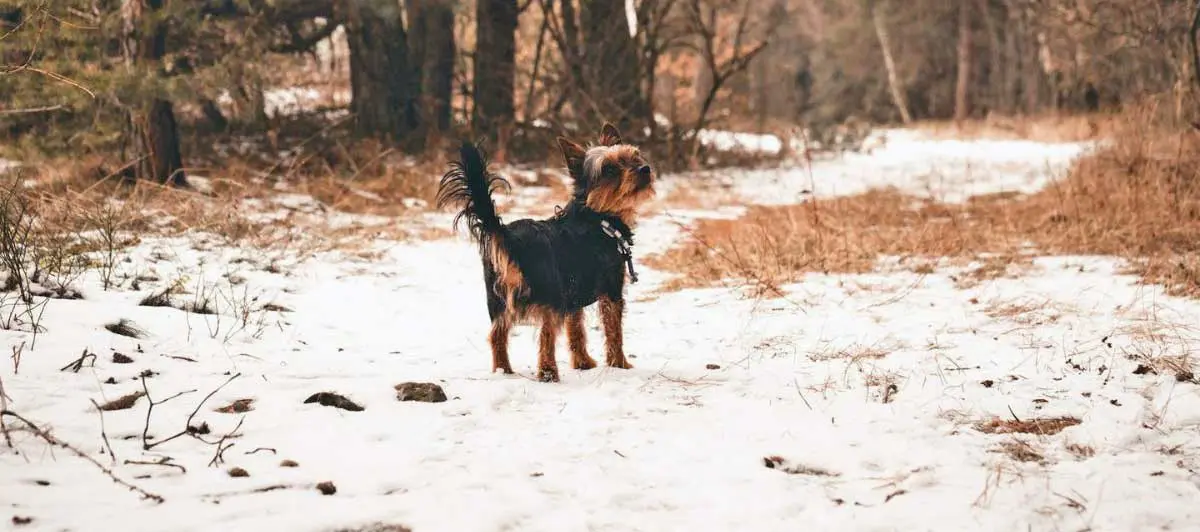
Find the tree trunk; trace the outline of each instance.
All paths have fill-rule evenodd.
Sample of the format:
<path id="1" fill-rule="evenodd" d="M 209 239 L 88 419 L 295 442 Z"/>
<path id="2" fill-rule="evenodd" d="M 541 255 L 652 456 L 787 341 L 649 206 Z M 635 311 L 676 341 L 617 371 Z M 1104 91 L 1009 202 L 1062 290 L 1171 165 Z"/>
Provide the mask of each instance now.
<path id="1" fill-rule="evenodd" d="M 351 110 L 355 117 L 355 127 L 358 134 L 398 140 L 408 134 L 417 124 L 417 112 L 414 100 L 415 84 L 409 68 L 408 49 L 399 3 L 395 0 L 340 0 L 341 14 L 344 18 L 350 54 L 351 94 Z"/>
<path id="2" fill-rule="evenodd" d="M 958 8 L 959 14 L 959 40 L 957 54 L 957 78 L 956 82 L 954 120 L 959 124 L 966 119 L 969 113 L 968 103 L 968 95 L 971 67 L 971 36 L 970 3 L 961 1 Z"/>
<path id="3" fill-rule="evenodd" d="M 517 0 L 477 0 L 475 7 L 476 33 L 474 86 L 475 100 L 475 111 L 471 118 L 476 135 L 485 135 L 494 141 L 506 138 L 505 130 L 511 129 L 517 117 L 513 100 L 513 86 L 515 79 L 516 38 L 517 24 Z"/>
<path id="4" fill-rule="evenodd" d="M 988 37 L 989 56 L 987 68 L 988 98 L 989 111 L 993 111 L 1001 106 L 1002 92 L 1007 83 L 1004 77 L 1004 70 L 1003 47 L 1000 36 L 1000 32 L 990 7 L 988 0 L 978 0 L 977 5 L 984 22 Z"/>
<path id="5" fill-rule="evenodd" d="M 650 118 L 647 103 L 641 89 L 640 63 L 636 43 L 630 36 L 623 2 L 613 1 L 586 1 L 581 4 L 581 22 L 584 40 L 584 85 L 588 100 L 584 106 L 585 115 L 595 122 L 606 120 L 616 124 L 619 129 L 639 136 Z"/>
<path id="6" fill-rule="evenodd" d="M 422 115 L 422 123 L 431 132 L 447 131 L 450 127 L 456 47 L 454 32 L 454 21 L 453 0 L 424 0 L 419 11 L 420 25 L 424 38 L 421 56 L 413 55 L 420 58 Z"/>
<path id="7" fill-rule="evenodd" d="M 130 110 L 125 141 L 125 155 L 132 163 L 131 168 L 136 178 L 177 186 L 187 186 L 187 180 L 183 167 L 178 128 L 171 101 L 156 95 L 146 105 Z M 165 23 L 146 24 L 143 20 L 146 16 L 146 10 L 156 11 L 164 7 L 166 0 L 150 0 L 144 3 L 139 0 L 127 0 L 122 6 L 123 23 L 126 32 L 125 47 L 126 60 L 133 67 L 154 71 L 161 69 L 161 61 L 166 52 L 167 27 Z"/>
<path id="8" fill-rule="evenodd" d="M 871 10 L 873 22 L 884 60 L 890 92 L 904 124 L 909 124 L 912 120 L 908 107 L 903 88 L 900 84 L 894 59 L 891 49 L 885 22 L 882 13 L 882 2 L 877 2 Z"/>

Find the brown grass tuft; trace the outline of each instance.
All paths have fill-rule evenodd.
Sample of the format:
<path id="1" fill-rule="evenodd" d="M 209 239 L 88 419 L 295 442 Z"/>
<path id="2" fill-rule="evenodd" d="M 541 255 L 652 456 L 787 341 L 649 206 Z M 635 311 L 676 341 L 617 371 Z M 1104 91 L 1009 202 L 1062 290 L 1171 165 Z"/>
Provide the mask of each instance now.
<path id="1" fill-rule="evenodd" d="M 1009 434 L 1016 433 L 1046 435 L 1054 435 L 1069 427 L 1077 425 L 1082 422 L 1077 418 L 1066 416 L 1053 418 L 1036 418 L 1024 420 L 994 418 L 990 420 L 982 421 L 975 424 L 974 429 L 987 434 Z"/>
<path id="2" fill-rule="evenodd" d="M 1095 449 L 1090 446 L 1074 443 L 1066 445 L 1066 450 L 1078 459 L 1082 460 L 1095 456 Z"/>

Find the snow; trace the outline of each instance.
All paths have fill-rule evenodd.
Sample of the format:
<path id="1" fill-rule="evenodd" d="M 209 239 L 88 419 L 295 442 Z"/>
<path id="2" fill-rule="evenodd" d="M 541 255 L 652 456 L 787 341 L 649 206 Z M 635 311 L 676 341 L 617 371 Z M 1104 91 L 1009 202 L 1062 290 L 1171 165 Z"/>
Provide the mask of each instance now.
<path id="1" fill-rule="evenodd" d="M 729 288 L 657 292 L 670 275 L 639 264 L 640 282 L 629 289 L 625 336 L 634 370 L 568 370 L 565 338 L 559 341 L 560 384 L 534 381 L 536 330 L 519 327 L 510 342 L 516 376 L 491 375 L 487 317 L 477 253 L 461 233 L 453 238 L 412 242 L 375 241 L 376 261 L 339 251 L 305 255 L 223 246 L 213 237 L 144 238 L 117 273 L 159 279 L 104 292 L 94 271 L 77 283 L 86 299 L 49 301 L 36 339 L 28 332 L 0 331 L 5 345 L 24 345 L 18 372 L 5 356 L 0 369 L 9 407 L 99 461 L 121 479 L 166 499 L 158 505 L 114 484 L 92 464 L 13 429 L 14 451 L 0 445 L 0 518 L 33 517 L 21 530 L 189 530 L 335 530 L 382 522 L 424 530 L 958 530 L 1189 528 L 1198 519 L 1200 387 L 1169 374 L 1138 371 L 1148 357 L 1187 356 L 1199 342 L 1200 305 L 1140 284 L 1109 257 L 1038 257 L 1028 271 L 962 289 L 952 279 L 963 267 L 947 266 L 923 275 L 886 268 L 864 275 L 810 275 L 779 298 L 753 299 Z M 804 169 L 749 170 L 727 178 L 747 202 L 795 202 L 813 182 L 818 195 L 848 194 L 886 183 L 916 192 L 931 188 L 943 199 L 999 190 L 1035 190 L 1088 146 L 989 141 L 934 141 L 897 133 L 881 151 L 816 162 L 810 182 Z M 213 442 L 242 422 L 221 467 L 208 467 L 217 448 L 186 436 L 143 451 L 148 401 L 99 416 L 92 406 L 143 389 L 139 373 L 150 370 L 146 383 L 155 401 L 195 389 L 154 408 L 149 430 L 152 442 L 176 433 L 203 397 L 234 377 L 199 409 L 195 422 L 209 424 Z M 676 223 L 739 213 L 733 209 L 653 213 L 638 227 L 637 255 L 664 250 L 681 238 Z M 981 433 L 973 423 L 995 419 L 1027 419 L 1073 415 L 1082 422 L 1053 435 Z M 178 282 L 192 293 L 175 296 L 184 304 L 206 292 L 217 304 L 219 316 L 137 305 L 143 296 Z M 451 399 L 443 403 L 397 402 L 393 385 L 408 381 L 439 383 Z M 340 392 L 366 408 L 355 413 L 302 401 L 320 391 Z M 283 193 L 248 208 L 313 210 L 311 198 Z M 551 200 L 528 191 L 503 208 L 509 221 Z M 107 332 L 105 323 L 131 318 L 149 336 L 136 340 Z M 1020 440 L 1043 459 L 1024 463 L 996 450 Z M 588 314 L 590 352 L 602 360 L 603 336 L 592 310 Z M 254 398 L 253 410 L 240 415 L 213 411 L 241 398 Z M 59 370 L 86 349 L 98 356 L 78 372 Z M 336 495 L 323 496 L 313 487 L 324 480 L 336 484 Z M 678 185 L 694 176 L 665 176 L 664 185 Z M 113 363 L 114 350 L 133 358 L 131 365 Z M 164 459 L 187 468 L 134 464 Z M 102 425 L 117 459 L 105 455 Z M 444 212 L 426 220 L 449 228 Z M 245 468 L 249 477 L 231 478 L 231 467 Z M 258 311 L 267 302 L 292 311 Z"/>

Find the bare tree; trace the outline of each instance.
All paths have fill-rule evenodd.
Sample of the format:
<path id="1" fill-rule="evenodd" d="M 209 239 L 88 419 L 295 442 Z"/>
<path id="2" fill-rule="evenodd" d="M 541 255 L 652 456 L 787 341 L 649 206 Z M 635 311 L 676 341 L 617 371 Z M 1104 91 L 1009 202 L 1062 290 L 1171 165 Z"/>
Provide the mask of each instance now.
<path id="1" fill-rule="evenodd" d="M 347 39 L 350 51 L 351 109 L 354 115 L 356 129 L 360 134 L 397 138 L 401 138 L 416 126 L 417 116 L 414 99 L 415 83 L 411 75 L 405 29 L 399 4 L 394 0 L 340 0 L 340 11 L 344 14 Z"/>

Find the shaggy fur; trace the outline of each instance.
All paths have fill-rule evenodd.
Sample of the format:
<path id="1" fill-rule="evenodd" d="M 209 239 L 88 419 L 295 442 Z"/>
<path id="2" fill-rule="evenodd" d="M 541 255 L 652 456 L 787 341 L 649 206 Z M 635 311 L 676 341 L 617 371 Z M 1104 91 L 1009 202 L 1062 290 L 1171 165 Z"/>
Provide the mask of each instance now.
<path id="1" fill-rule="evenodd" d="M 562 137 L 557 140 L 574 183 L 572 198 L 558 214 L 545 220 L 522 219 L 504 225 L 497 213 L 491 194 L 508 182 L 488 171 L 486 159 L 476 146 L 465 142 L 460 149 L 460 158 L 441 179 L 436 205 L 456 205 L 459 209 L 453 227 L 465 220 L 474 241 L 478 243 L 483 266 L 487 306 L 492 325 L 489 337 L 493 358 L 493 371 L 513 372 L 508 355 L 508 337 L 514 324 L 529 322 L 540 323 L 538 377 L 544 382 L 559 381 L 554 349 L 559 332 L 566 327 L 573 369 L 592 369 L 597 364 L 587 353 L 582 309 L 598 302 L 606 337 L 606 365 L 619 368 L 632 368 L 624 355 L 622 328 L 626 266 L 632 275 L 632 265 L 622 248 L 631 244 L 636 210 L 654 195 L 654 172 L 636 147 L 622 143 L 620 134 L 612 124 L 604 124 L 598 145 L 586 149 Z M 605 224 L 617 231 L 612 234 L 604 229 Z"/>

